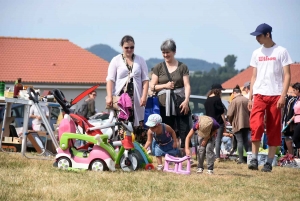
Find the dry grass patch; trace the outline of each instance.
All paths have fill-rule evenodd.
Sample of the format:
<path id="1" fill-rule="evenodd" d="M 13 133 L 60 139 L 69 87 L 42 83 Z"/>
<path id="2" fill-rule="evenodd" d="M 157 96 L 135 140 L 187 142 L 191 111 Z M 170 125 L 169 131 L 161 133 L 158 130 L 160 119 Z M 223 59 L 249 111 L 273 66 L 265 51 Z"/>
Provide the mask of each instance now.
<path id="1" fill-rule="evenodd" d="M 205 173 L 200 175 L 195 173 L 196 169 L 194 166 L 191 175 L 180 175 L 169 173 L 154 171 L 147 171 L 141 170 L 133 172 L 124 172 L 120 169 L 115 172 L 68 171 L 62 171 L 52 167 L 53 161 L 47 161 L 26 159 L 19 154 L 9 154 L 0 152 L 0 200 L 110 200 L 199 200 L 220 200 L 224 201 L 229 200 L 300 200 L 300 185 L 298 179 L 300 176 L 300 169 L 294 169 L 275 167 L 272 173 L 263 173 L 259 171 L 252 171 L 248 170 L 246 165 L 238 165 L 231 161 L 223 162 L 215 164 L 215 175 L 209 175 Z"/>

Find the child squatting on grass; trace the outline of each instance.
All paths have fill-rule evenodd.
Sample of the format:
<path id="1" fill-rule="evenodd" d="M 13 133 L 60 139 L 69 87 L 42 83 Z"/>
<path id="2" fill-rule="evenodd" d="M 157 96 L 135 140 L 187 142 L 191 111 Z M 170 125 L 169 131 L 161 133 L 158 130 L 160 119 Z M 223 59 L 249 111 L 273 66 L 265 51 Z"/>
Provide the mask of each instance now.
<path id="1" fill-rule="evenodd" d="M 200 137 L 200 145 L 199 152 L 197 173 L 203 173 L 204 167 L 203 163 L 204 165 L 205 154 L 206 152 L 207 166 L 208 170 L 207 171 L 208 174 L 213 174 L 214 163 L 215 159 L 214 149 L 215 137 L 217 130 L 220 126 L 214 118 L 207 116 L 203 115 L 198 117 L 198 121 L 196 121 L 193 127 L 188 134 L 186 138 L 185 145 L 185 151 L 187 156 L 191 155 L 190 154 L 189 143 L 193 135 L 197 130 L 197 132 Z"/>
<path id="2" fill-rule="evenodd" d="M 176 135 L 175 131 L 168 125 L 162 123 L 162 117 L 157 114 L 153 114 L 148 117 L 147 123 L 146 121 L 145 125 L 149 127 L 149 129 L 147 133 L 147 141 L 144 147 L 146 149 L 152 144 L 152 153 L 157 159 L 157 170 L 163 170 L 162 160 L 162 156 L 165 156 L 165 154 L 170 154 L 168 155 L 176 156 L 178 153 Z"/>

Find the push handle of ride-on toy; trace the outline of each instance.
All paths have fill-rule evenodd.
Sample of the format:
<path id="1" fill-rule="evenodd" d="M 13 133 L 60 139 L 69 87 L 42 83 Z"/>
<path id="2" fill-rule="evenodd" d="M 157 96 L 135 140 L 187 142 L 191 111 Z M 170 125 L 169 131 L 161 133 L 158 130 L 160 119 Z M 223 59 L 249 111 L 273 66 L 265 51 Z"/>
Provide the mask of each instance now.
<path id="1" fill-rule="evenodd" d="M 90 130 L 94 130 L 107 128 L 112 127 L 114 127 L 118 125 L 124 125 L 120 122 L 116 122 L 114 123 L 106 124 L 101 126 L 97 126 L 89 128 L 87 129 Z"/>
<path id="2" fill-rule="evenodd" d="M 29 99 L 33 101 L 34 103 L 38 103 L 39 101 L 38 100 L 38 96 L 36 92 L 31 88 L 29 87 L 27 90 L 28 96 L 29 94 Z"/>
<path id="3" fill-rule="evenodd" d="M 127 126 L 123 121 L 122 124 L 126 129 L 126 130 L 130 132 L 130 133 L 133 132 L 133 128 L 131 122 L 130 123 L 129 121 Z"/>

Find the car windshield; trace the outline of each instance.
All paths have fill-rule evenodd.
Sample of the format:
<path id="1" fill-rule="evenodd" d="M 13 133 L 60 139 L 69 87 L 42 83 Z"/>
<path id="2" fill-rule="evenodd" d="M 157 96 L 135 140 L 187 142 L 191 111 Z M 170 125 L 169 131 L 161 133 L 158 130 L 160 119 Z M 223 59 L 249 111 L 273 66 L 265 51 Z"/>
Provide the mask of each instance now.
<path id="1" fill-rule="evenodd" d="M 204 96 L 197 96 L 191 95 L 189 102 L 189 104 L 192 114 L 206 114 L 205 108 L 204 104 L 206 100 L 206 97 Z M 222 100 L 223 105 L 225 110 L 225 115 L 226 115 L 228 108 L 228 101 Z"/>

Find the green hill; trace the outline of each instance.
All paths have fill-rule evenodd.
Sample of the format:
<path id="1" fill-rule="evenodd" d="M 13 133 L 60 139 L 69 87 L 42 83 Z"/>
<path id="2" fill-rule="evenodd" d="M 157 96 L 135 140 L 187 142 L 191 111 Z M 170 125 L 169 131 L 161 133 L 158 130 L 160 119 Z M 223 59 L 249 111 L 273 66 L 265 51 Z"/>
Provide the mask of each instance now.
<path id="1" fill-rule="evenodd" d="M 217 68 L 221 67 L 221 65 L 216 63 L 210 63 L 204 60 L 191 58 L 175 58 L 178 60 L 186 64 L 188 67 L 190 71 L 204 71 L 208 72 L 209 71 L 213 68 L 217 69 Z M 85 49 L 92 53 L 100 57 L 109 62 L 110 62 L 112 58 L 118 54 L 120 53 L 118 52 L 109 46 L 104 44 L 98 44 L 93 46 Z M 164 60 L 162 59 L 155 58 L 151 58 L 147 60 L 146 61 L 149 71 L 158 63 L 162 62 Z"/>
<path id="2" fill-rule="evenodd" d="M 209 71 L 213 68 L 217 69 L 218 68 L 222 66 L 216 63 L 210 63 L 204 60 L 199 59 L 187 58 L 176 58 L 177 60 L 182 62 L 187 65 L 190 71 L 204 71 L 208 72 Z M 146 61 L 147 65 L 149 69 L 149 70 L 154 67 L 157 63 L 159 63 L 163 61 L 163 59 L 151 58 L 147 60 Z"/>
<path id="3" fill-rule="evenodd" d="M 113 57 L 119 54 L 119 52 L 118 52 L 109 46 L 104 44 L 99 44 L 95 45 L 91 46 L 93 47 L 87 48 L 86 49 L 86 50 L 109 62 L 110 62 Z"/>

